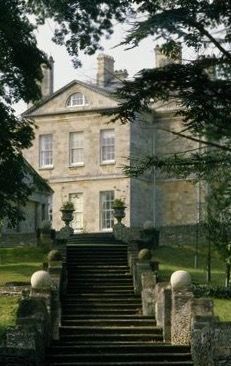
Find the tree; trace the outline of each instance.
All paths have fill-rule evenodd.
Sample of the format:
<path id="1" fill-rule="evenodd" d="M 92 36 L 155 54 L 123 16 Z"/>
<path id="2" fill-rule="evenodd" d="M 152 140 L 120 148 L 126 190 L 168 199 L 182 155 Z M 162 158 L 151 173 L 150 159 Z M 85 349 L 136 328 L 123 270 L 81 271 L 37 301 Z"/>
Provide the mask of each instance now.
<path id="1" fill-rule="evenodd" d="M 138 113 L 150 111 L 155 102 L 177 101 L 179 108 L 177 114 L 182 117 L 184 127 L 183 131 L 171 132 L 177 135 L 201 143 L 197 151 L 178 154 L 165 158 L 158 156 L 147 156 L 141 159 L 134 158 L 125 169 L 126 173 L 132 176 L 140 175 L 150 168 L 155 167 L 167 173 L 185 177 L 194 175 L 194 179 L 203 179 L 208 183 L 210 192 L 208 196 L 208 210 L 206 222 L 207 233 L 209 240 L 213 241 L 227 265 L 227 284 L 230 276 L 230 251 L 229 232 L 231 200 L 230 194 L 231 140 L 231 55 L 230 51 L 231 35 L 231 10 L 230 1 L 206 0 L 181 0 L 177 1 L 139 1 L 138 9 L 143 13 L 143 18 L 135 22 L 124 43 L 133 47 L 137 46 L 141 40 L 151 34 L 156 40 L 161 37 L 163 43 L 160 50 L 174 61 L 179 53 L 179 41 L 202 55 L 192 60 L 186 61 L 182 64 L 172 63 L 160 68 L 149 70 L 141 70 L 134 81 L 125 82 L 118 94 L 123 102 L 114 120 L 119 118 L 124 124 L 128 120 L 133 121 Z"/>
<path id="2" fill-rule="evenodd" d="M 26 102 L 35 102 L 41 98 L 40 84 L 42 79 L 41 65 L 48 62 L 46 55 L 38 48 L 34 31 L 38 25 L 43 23 L 49 16 L 56 21 L 57 27 L 54 39 L 58 44 L 65 44 L 71 55 L 78 56 L 79 49 L 91 55 L 99 46 L 99 39 L 104 33 L 108 35 L 112 32 L 112 18 L 122 21 L 126 12 L 127 1 L 119 1 L 119 9 L 117 10 L 118 1 L 72 1 L 14 0 L 0 0 L 0 132 L 0 200 L 1 204 L 0 215 L 0 220 L 7 216 L 12 225 L 16 223 L 18 219 L 22 219 L 22 212 L 20 206 L 25 205 L 28 195 L 32 192 L 25 179 L 26 170 L 21 151 L 31 146 L 33 135 L 33 125 L 32 121 L 15 116 L 12 105 L 22 99 Z M 74 64 L 79 65 L 77 57 Z"/>
<path id="3" fill-rule="evenodd" d="M 17 163 L 18 174 L 15 175 L 14 200 L 4 180 L 1 180 L 0 191 L 2 206 L 9 208 L 1 211 L 0 218 L 15 207 L 15 202 L 24 203 L 28 189 L 22 181 L 21 151 L 30 145 L 33 135 L 31 121 L 21 120 L 15 117 L 11 108 L 12 104 L 21 98 L 26 101 L 36 101 L 40 96 L 39 83 L 42 79 L 41 64 L 47 62 L 46 56 L 38 49 L 33 31 L 49 17 L 54 19 L 56 26 L 54 40 L 57 44 L 64 45 L 73 57 L 76 67 L 80 64 L 78 56 L 81 50 L 90 55 L 100 48 L 100 41 L 103 36 L 109 37 L 113 30 L 113 21 L 122 22 L 126 20 L 131 22 L 131 28 L 123 43 L 129 47 L 135 47 L 146 37 L 150 36 L 155 40 L 162 39 L 161 52 L 173 59 L 177 58 L 179 53 L 179 42 L 204 55 L 180 64 L 173 63 L 157 69 L 141 70 L 134 80 L 125 82 L 117 94 L 124 102 L 120 105 L 117 116 L 123 123 L 134 120 L 137 114 L 150 110 L 150 105 L 158 101 L 177 100 L 179 107 L 178 114 L 182 116 L 186 129 L 178 135 L 201 142 L 202 150 L 183 157 L 176 155 L 166 159 L 156 156 L 149 156 L 142 160 L 132 161 L 126 172 L 132 175 L 141 174 L 153 166 L 185 176 L 193 171 L 199 179 L 210 180 L 209 171 L 220 171 L 219 166 L 229 171 L 231 160 L 230 140 L 231 136 L 230 124 L 231 120 L 230 108 L 231 83 L 227 76 L 231 71 L 231 56 L 230 52 L 231 32 L 231 9 L 229 0 L 132 0 L 95 0 L 91 1 L 81 0 L 0 0 L 1 9 L 0 20 L 0 120 L 6 131 L 4 137 L 0 136 L 0 172 L 3 177 L 12 168 L 11 159 Z M 218 78 L 211 78 L 211 69 L 219 70 Z M 6 156 L 7 146 L 10 154 Z M 12 219 L 16 213 L 12 211 Z M 217 179 L 215 173 L 213 181 Z"/>

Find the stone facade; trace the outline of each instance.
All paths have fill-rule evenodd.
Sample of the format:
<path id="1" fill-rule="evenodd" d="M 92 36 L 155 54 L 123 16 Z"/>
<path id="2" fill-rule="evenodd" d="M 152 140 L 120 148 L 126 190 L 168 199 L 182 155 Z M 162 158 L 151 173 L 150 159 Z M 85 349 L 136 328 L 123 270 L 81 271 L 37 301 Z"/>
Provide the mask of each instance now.
<path id="1" fill-rule="evenodd" d="M 101 112 L 117 110 L 118 102 L 111 93 L 118 83 L 118 79 L 111 77 L 119 72 L 114 70 L 114 61 L 110 56 L 100 55 L 98 59 L 97 79 L 98 85 L 88 84 L 75 80 L 41 101 L 38 105 L 27 110 L 24 115 L 33 118 L 37 127 L 33 147 L 23 153 L 37 171 L 48 181 L 54 191 L 53 202 L 53 228 L 60 229 L 62 224 L 59 211 L 62 203 L 75 195 L 81 195 L 81 209 L 77 210 L 82 222 L 79 231 L 94 232 L 106 230 L 102 224 L 102 210 L 100 198 L 102 192 L 113 191 L 114 198 L 124 198 L 127 208 L 124 223 L 128 226 L 142 227 L 145 221 L 151 220 L 155 226 L 160 227 L 186 225 L 192 225 L 201 220 L 200 213 L 203 195 L 196 185 L 190 180 L 181 180 L 151 172 L 135 179 L 126 177 L 121 166 L 128 164 L 128 158 L 134 159 L 153 154 L 163 155 L 191 149 L 195 147 L 195 143 L 186 139 L 177 137 L 162 129 L 178 131 L 183 129 L 180 118 L 174 116 L 177 107 L 174 103 L 153 106 L 153 113 L 146 114 L 138 118 L 133 124 L 108 123 L 110 119 Z M 101 162 L 101 134 L 103 130 L 113 130 L 115 138 L 114 150 L 115 154 L 114 160 L 109 163 Z M 83 133 L 83 140 L 84 158 L 81 164 L 70 164 L 70 139 L 71 133 Z M 52 164 L 48 167 L 42 167 L 40 163 L 40 138 L 45 135 L 52 135 L 53 141 L 53 157 Z M 75 94 L 84 98 L 81 104 L 73 106 L 69 102 L 70 98 Z M 127 70 L 123 70 L 124 76 Z M 46 83 L 49 78 L 45 77 Z"/>
<path id="2" fill-rule="evenodd" d="M 131 146 L 135 147 L 137 151 L 145 153 L 150 146 L 148 133 L 140 130 L 138 124 L 131 124 L 109 123 L 109 117 L 104 116 L 101 112 L 118 107 L 118 103 L 106 88 L 94 86 L 78 81 L 74 81 L 44 100 L 36 107 L 31 108 L 24 114 L 33 118 L 37 127 L 33 146 L 23 153 L 33 166 L 49 183 L 54 191 L 53 200 L 53 228 L 60 229 L 63 225 L 61 220 L 60 209 L 63 203 L 76 195 L 81 195 L 82 213 L 82 226 L 80 231 L 87 232 L 94 232 L 106 230 L 102 225 L 102 216 L 100 196 L 102 192 L 112 191 L 115 198 L 124 198 L 127 208 L 124 222 L 129 226 L 140 224 L 153 217 L 153 207 L 150 203 L 150 197 L 152 193 L 152 180 L 149 176 L 141 179 L 133 179 L 126 177 L 121 168 L 125 164 L 131 153 Z M 82 164 L 73 165 L 70 161 L 70 133 L 82 133 L 84 137 L 84 156 Z M 101 132 L 113 129 L 115 138 L 114 148 L 115 158 L 110 162 L 102 162 L 101 155 Z M 52 135 L 53 141 L 53 158 L 52 165 L 48 167 L 41 167 L 39 154 L 40 148 L 40 137 L 45 135 Z M 86 104 L 74 107 L 67 106 L 68 98 L 77 93 L 85 96 Z M 102 72 L 104 63 L 100 57 L 98 73 Z M 131 212 L 136 212 L 132 216 Z"/>
<path id="3" fill-rule="evenodd" d="M 1 232 L 0 241 L 1 246 L 21 245 L 26 243 L 29 244 L 36 244 L 37 241 L 36 236 L 36 230 L 40 227 L 42 220 L 49 220 L 49 208 L 53 192 L 51 188 L 45 180 L 25 161 L 27 175 L 25 178 L 28 183 L 33 189 L 32 194 L 28 198 L 26 206 L 21 208 L 24 213 L 25 220 L 21 221 L 13 228 L 8 225 L 7 218 L 4 222 Z"/>

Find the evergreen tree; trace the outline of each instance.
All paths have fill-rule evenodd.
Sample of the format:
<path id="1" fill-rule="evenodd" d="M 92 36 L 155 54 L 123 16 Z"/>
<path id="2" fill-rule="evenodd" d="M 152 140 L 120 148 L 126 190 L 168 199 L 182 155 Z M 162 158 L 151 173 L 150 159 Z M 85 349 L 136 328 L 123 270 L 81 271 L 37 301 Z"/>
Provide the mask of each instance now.
<path id="1" fill-rule="evenodd" d="M 32 192 L 25 179 L 26 170 L 22 156 L 22 150 L 31 146 L 33 135 L 33 121 L 17 117 L 12 107 L 16 103 L 21 99 L 27 102 L 36 102 L 41 96 L 40 85 L 42 78 L 41 64 L 49 64 L 46 55 L 38 48 L 34 30 L 49 17 L 55 19 L 57 27 L 54 37 L 54 41 L 59 44 L 64 44 L 71 55 L 75 55 L 75 64 L 79 65 L 78 54 L 80 49 L 89 54 L 94 53 L 99 46 L 100 37 L 104 34 L 110 35 L 112 31 L 112 20 L 122 21 L 126 12 L 127 1 L 99 1 L 67 1 L 59 0 L 55 1 L 31 0 L 0 0 L 0 123 L 0 200 L 1 204 L 0 215 L 0 220 L 7 216 L 11 223 L 15 224 L 18 219 L 22 219 L 22 212 L 19 207 L 26 204 L 27 197 Z"/>

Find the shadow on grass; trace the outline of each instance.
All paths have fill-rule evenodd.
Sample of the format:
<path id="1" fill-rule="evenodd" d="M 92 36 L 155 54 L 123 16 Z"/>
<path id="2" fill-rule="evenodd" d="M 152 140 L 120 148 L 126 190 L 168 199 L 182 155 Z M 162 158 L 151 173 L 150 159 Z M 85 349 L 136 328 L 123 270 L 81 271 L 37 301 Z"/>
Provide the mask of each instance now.
<path id="1" fill-rule="evenodd" d="M 27 246 L 22 247 L 18 246 L 20 247 L 8 248 L 0 248 L 0 265 L 18 263 L 24 263 L 30 262 L 28 263 L 36 262 L 40 263 L 44 261 L 46 254 L 43 249 L 39 247 L 35 247 Z"/>
<path id="2" fill-rule="evenodd" d="M 19 281 L 30 281 L 30 279 L 33 273 L 38 270 L 42 269 L 42 264 L 40 263 L 21 263 L 15 264 L 16 263 L 12 264 L 0 265 L 0 286 L 3 286 L 6 282 Z"/>

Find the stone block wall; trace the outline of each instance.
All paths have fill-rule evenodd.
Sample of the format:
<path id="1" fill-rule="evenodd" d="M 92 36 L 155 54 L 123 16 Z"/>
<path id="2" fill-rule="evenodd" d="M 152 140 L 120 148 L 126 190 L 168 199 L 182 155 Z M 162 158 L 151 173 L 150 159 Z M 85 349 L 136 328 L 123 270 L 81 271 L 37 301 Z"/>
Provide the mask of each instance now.
<path id="1" fill-rule="evenodd" d="M 191 349 L 194 366 L 231 366 L 231 322 L 220 322 L 213 314 L 213 303 L 211 299 L 205 298 L 194 298 L 188 286 L 180 288 L 172 287 L 167 283 L 156 283 L 153 277 L 153 273 L 149 272 L 142 273 L 142 290 L 141 295 L 143 307 L 143 315 L 154 315 L 158 326 L 162 328 L 165 341 L 178 345 L 191 345 Z"/>
<path id="2" fill-rule="evenodd" d="M 46 347 L 48 347 L 52 339 L 59 339 L 59 329 L 61 312 L 60 301 L 60 291 L 64 284 L 60 282 L 65 280 L 64 269 L 60 266 L 55 268 L 56 270 L 52 270 L 52 266 L 49 267 L 51 282 L 51 287 L 44 289 L 34 289 L 32 288 L 30 293 L 27 291 L 23 293 L 23 297 L 19 304 L 16 321 L 16 326 L 8 328 L 5 337 L 0 345 L 0 366 L 39 366 L 44 365 L 45 353 Z"/>
<path id="3" fill-rule="evenodd" d="M 23 233 L 25 234 L 19 233 L 10 234 L 2 234 L 0 237 L 0 247 L 11 247 L 25 245 L 31 245 L 36 246 L 37 244 L 37 237 L 35 233 Z"/>
<path id="4" fill-rule="evenodd" d="M 190 225 L 177 225 L 161 226 L 159 230 L 160 230 L 159 244 L 162 245 L 172 245 L 179 246 L 184 245 L 195 246 L 197 242 L 198 245 L 203 244 L 203 245 L 207 243 L 207 240 L 205 232 L 202 225 L 192 224 L 188 224 Z"/>

